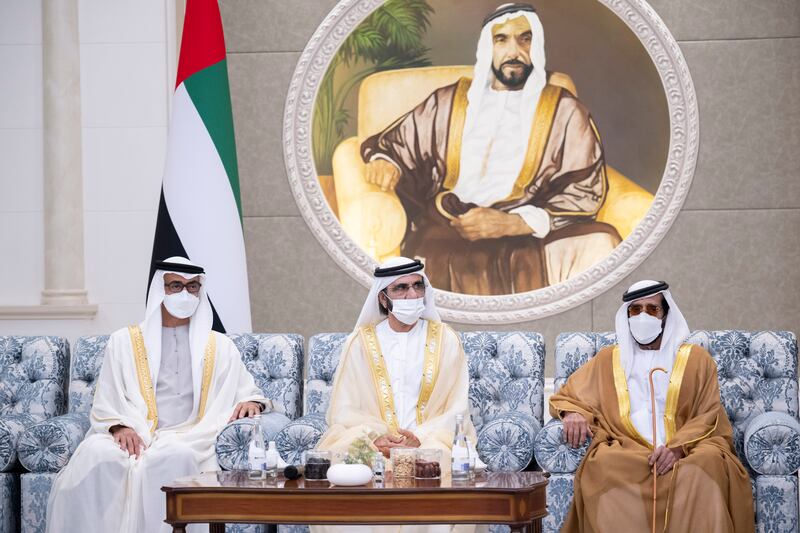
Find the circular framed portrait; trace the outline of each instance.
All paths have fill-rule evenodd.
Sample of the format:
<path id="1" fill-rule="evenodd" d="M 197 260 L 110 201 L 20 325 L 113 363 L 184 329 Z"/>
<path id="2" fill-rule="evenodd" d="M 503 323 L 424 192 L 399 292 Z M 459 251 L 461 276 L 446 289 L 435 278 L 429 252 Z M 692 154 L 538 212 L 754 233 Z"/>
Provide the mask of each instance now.
<path id="1" fill-rule="evenodd" d="M 548 0 L 510 4 L 484 0 L 341 0 L 320 24 L 298 61 L 287 99 L 284 126 L 285 161 L 295 198 L 309 227 L 337 264 L 366 286 L 371 283 L 373 269 L 387 258 L 399 255 L 423 260 L 444 319 L 467 323 L 509 323 L 545 317 L 584 303 L 617 283 L 649 255 L 674 222 L 691 185 L 698 149 L 699 126 L 695 91 L 681 51 L 666 26 L 646 2 L 634 0 Z"/>

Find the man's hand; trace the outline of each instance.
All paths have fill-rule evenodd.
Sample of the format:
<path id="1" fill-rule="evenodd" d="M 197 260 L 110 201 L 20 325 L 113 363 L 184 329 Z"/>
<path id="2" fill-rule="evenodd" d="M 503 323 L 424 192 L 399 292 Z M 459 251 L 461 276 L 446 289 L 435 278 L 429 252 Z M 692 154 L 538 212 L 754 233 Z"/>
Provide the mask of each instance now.
<path id="1" fill-rule="evenodd" d="M 525 222 L 522 217 L 516 214 L 511 214 L 497 209 L 481 207 L 477 207 L 460 216 L 451 222 L 451 226 L 455 228 L 463 238 L 471 241 L 512 236 L 532 235 L 533 231 Z"/>
<path id="2" fill-rule="evenodd" d="M 229 421 L 229 422 L 237 419 L 254 416 L 260 413 L 262 408 L 259 403 L 250 401 L 251 402 L 241 402 L 237 404 Z"/>
<path id="3" fill-rule="evenodd" d="M 146 448 L 143 439 L 131 428 L 121 425 L 117 425 L 110 428 L 110 432 L 115 441 L 123 451 L 126 451 L 129 455 L 135 455 L 137 459 Z"/>
<path id="4" fill-rule="evenodd" d="M 402 444 L 402 445 L 406 447 L 419 448 L 421 444 L 420 440 L 410 431 L 402 429 L 397 430 L 405 439 Z"/>
<path id="5" fill-rule="evenodd" d="M 659 446 L 652 454 L 648 456 L 648 461 L 651 466 L 655 464 L 658 475 L 663 475 L 669 472 L 673 467 L 676 462 L 684 456 L 683 451 L 681 447 L 672 448 L 668 448 L 664 446 Z"/>
<path id="6" fill-rule="evenodd" d="M 380 187 L 383 192 L 394 191 L 400 178 L 400 170 L 392 163 L 382 158 L 378 158 L 366 164 L 366 182 Z"/>
<path id="7" fill-rule="evenodd" d="M 391 448 L 402 446 L 405 446 L 404 442 L 405 438 L 401 435 L 395 435 L 387 434 L 374 439 L 373 443 L 386 458 L 389 458 Z"/>
<path id="8" fill-rule="evenodd" d="M 586 419 L 580 413 L 574 412 L 570 412 L 562 418 L 563 426 L 563 433 L 565 441 L 574 448 L 582 446 L 588 437 L 593 437 L 593 434 Z"/>

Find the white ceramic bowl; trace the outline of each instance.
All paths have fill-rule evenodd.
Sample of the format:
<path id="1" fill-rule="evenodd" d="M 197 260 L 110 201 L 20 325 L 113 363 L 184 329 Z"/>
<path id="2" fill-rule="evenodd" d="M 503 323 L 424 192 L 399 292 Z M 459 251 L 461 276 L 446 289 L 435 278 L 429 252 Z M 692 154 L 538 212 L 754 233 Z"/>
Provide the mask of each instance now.
<path id="1" fill-rule="evenodd" d="M 341 486 L 354 486 L 363 485 L 369 482 L 373 476 L 372 470 L 369 466 L 362 464 L 335 464 L 328 469 L 327 478 L 330 483 Z"/>

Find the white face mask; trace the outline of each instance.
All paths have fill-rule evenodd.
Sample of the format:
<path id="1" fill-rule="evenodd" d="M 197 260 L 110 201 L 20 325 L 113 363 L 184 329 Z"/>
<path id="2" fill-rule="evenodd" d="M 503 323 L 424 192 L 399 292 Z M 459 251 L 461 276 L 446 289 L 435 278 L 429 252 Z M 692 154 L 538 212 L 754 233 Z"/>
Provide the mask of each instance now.
<path id="1" fill-rule="evenodd" d="M 164 304 L 168 312 L 174 317 L 180 319 L 190 318 L 196 310 L 199 304 L 199 298 L 189 293 L 185 288 L 182 292 L 165 295 Z"/>
<path id="2" fill-rule="evenodd" d="M 629 318 L 629 322 L 631 333 L 636 341 L 640 344 L 645 345 L 649 344 L 655 340 L 662 332 L 662 319 L 657 318 L 642 311 L 640 314 Z"/>
<path id="3" fill-rule="evenodd" d="M 404 324 L 409 325 L 415 324 L 420 318 L 425 309 L 424 298 L 418 298 L 416 299 L 401 299 L 389 300 L 392 304 L 392 308 L 390 312 L 395 318 Z"/>

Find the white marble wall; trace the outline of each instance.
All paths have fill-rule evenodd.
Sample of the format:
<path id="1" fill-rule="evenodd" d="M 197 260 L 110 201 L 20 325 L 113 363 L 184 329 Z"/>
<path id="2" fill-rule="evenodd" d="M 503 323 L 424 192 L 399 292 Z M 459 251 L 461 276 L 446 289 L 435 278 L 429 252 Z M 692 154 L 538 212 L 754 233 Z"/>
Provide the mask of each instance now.
<path id="1" fill-rule="evenodd" d="M 86 285 L 90 302 L 98 305 L 98 315 L 92 320 L 0 320 L 0 334 L 53 334 L 75 339 L 80 335 L 106 332 L 141 319 L 165 153 L 169 101 L 174 80 L 174 36 L 175 19 L 164 0 L 79 0 L 79 22 L 84 198 L 83 217 Z M 0 305 L 39 305 L 44 282 L 43 216 L 42 209 L 42 113 L 41 0 L 0 0 L 0 123 Z M 167 42 L 171 28 L 173 42 Z"/>

